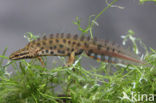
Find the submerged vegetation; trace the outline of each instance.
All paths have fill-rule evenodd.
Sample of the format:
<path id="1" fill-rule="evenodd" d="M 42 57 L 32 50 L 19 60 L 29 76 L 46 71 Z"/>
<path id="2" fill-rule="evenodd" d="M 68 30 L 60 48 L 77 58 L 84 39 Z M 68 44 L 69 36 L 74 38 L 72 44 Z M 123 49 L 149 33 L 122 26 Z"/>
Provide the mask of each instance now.
<path id="1" fill-rule="evenodd" d="M 132 41 L 134 51 L 139 54 L 139 50 L 138 46 L 143 48 L 146 54 L 142 56 L 142 59 L 145 59 L 149 65 L 129 65 L 125 66 L 113 65 L 101 62 L 100 66 L 97 68 L 92 67 L 91 69 L 87 70 L 81 66 L 80 62 L 82 56 L 79 57 L 71 67 L 62 67 L 62 64 L 58 67 L 54 67 L 46 68 L 42 67 L 39 63 L 37 59 L 33 59 L 29 61 L 21 60 L 17 62 L 15 61 L 10 61 L 6 55 L 7 49 L 0 55 L 0 103 L 122 103 L 126 103 L 138 101 L 142 101 L 147 102 L 152 101 L 156 101 L 156 97 L 153 96 L 156 94 L 156 69 L 155 71 L 156 63 L 156 50 L 151 48 L 147 48 L 145 44 L 144 45 L 140 39 L 134 37 L 135 33 L 130 29 L 126 35 L 122 36 L 124 45 L 128 41 L 126 40 Z M 97 24 L 95 20 L 117 0 L 113 0 L 115 1 L 111 3 L 103 11 L 96 16 L 94 20 L 91 20 L 91 17 L 89 17 L 89 23 L 86 29 L 82 29 L 80 26 L 80 21 L 78 17 L 74 23 L 78 26 L 78 29 L 82 31 L 82 35 L 83 35 L 89 32 L 93 38 L 92 29 L 93 25 Z M 30 41 L 37 38 L 32 33 L 28 33 L 25 37 Z M 8 72 L 8 68 L 12 68 L 12 72 Z M 46 57 L 42 57 L 45 61 L 46 64 Z M 3 61 L 9 61 L 6 63 Z"/>

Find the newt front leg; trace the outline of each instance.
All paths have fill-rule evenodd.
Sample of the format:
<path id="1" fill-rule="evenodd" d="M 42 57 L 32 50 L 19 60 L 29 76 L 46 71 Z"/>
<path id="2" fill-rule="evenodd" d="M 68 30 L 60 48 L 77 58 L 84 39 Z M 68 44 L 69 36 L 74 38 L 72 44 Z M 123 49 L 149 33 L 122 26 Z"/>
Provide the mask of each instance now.
<path id="1" fill-rule="evenodd" d="M 74 63 L 75 59 L 75 52 L 71 52 L 71 55 L 70 53 L 68 61 L 66 65 L 67 67 L 68 65 L 68 67 L 72 65 Z"/>
<path id="2" fill-rule="evenodd" d="M 40 57 L 38 57 L 38 59 L 42 65 L 42 67 L 45 67 L 45 64 L 42 58 Z"/>

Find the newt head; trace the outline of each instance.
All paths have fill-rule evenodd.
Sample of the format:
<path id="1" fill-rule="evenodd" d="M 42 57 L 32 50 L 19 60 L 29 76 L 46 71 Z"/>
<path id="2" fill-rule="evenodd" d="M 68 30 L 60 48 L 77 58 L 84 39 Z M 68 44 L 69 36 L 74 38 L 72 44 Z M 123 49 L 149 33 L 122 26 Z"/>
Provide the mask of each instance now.
<path id="1" fill-rule="evenodd" d="M 13 60 L 24 59 L 28 58 L 32 58 L 33 56 L 26 47 L 24 48 L 23 48 L 12 53 L 9 57 L 9 59 Z"/>

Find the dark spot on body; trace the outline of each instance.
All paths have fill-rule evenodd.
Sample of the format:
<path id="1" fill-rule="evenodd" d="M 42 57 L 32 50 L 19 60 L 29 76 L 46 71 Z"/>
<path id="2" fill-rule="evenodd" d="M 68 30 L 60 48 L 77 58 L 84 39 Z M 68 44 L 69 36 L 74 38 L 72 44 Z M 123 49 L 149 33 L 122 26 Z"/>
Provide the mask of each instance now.
<path id="1" fill-rule="evenodd" d="M 37 38 L 37 41 L 40 41 L 40 38 Z"/>
<path id="2" fill-rule="evenodd" d="M 81 36 L 80 39 L 80 41 L 83 41 L 85 37 L 86 36 Z"/>
<path id="3" fill-rule="evenodd" d="M 68 56 L 70 56 L 70 53 L 67 53 Z"/>
<path id="4" fill-rule="evenodd" d="M 112 52 L 115 52 L 115 49 L 113 47 Z"/>
<path id="5" fill-rule="evenodd" d="M 74 40 L 72 44 L 75 45 L 76 43 Z"/>
<path id="6" fill-rule="evenodd" d="M 54 49 L 58 48 L 56 47 L 58 46 L 54 45 Z"/>
<path id="7" fill-rule="evenodd" d="M 44 51 L 42 51 L 42 54 L 44 54 Z"/>
<path id="8" fill-rule="evenodd" d="M 78 35 L 77 34 L 73 36 L 73 39 L 76 40 L 78 39 Z"/>
<path id="9" fill-rule="evenodd" d="M 58 50 L 58 53 L 63 54 L 66 52 L 63 50 Z"/>
<path id="10" fill-rule="evenodd" d="M 69 40 L 68 43 L 69 44 L 72 42 Z"/>
<path id="11" fill-rule="evenodd" d="M 51 51 L 53 48 L 54 47 L 50 47 Z"/>
<path id="12" fill-rule="evenodd" d="M 59 41 L 57 38 L 56 40 L 57 44 Z"/>
<path id="13" fill-rule="evenodd" d="M 43 35 L 43 40 L 47 40 L 46 34 L 44 37 Z"/>
<path id="14" fill-rule="evenodd" d="M 51 40 L 49 40 L 49 44 L 52 44 L 54 42 Z"/>
<path id="15" fill-rule="evenodd" d="M 70 48 L 67 48 L 67 51 L 70 51 Z"/>
<path id="16" fill-rule="evenodd" d="M 87 49 L 89 47 L 88 43 L 85 42 L 84 44 Z"/>
<path id="17" fill-rule="evenodd" d="M 78 50 L 75 54 L 76 55 L 80 55 L 83 51 L 83 49 Z"/>
<path id="18" fill-rule="evenodd" d="M 77 43 L 78 48 L 80 46 L 82 45 L 79 43 Z"/>
<path id="19" fill-rule="evenodd" d="M 45 49 L 43 48 L 45 47 L 41 47 L 41 50 Z"/>
<path id="20" fill-rule="evenodd" d="M 109 51 L 109 49 L 111 48 L 107 47 L 107 51 Z"/>
<path id="21" fill-rule="evenodd" d="M 37 43 L 38 48 L 41 44 L 39 43 Z"/>
<path id="22" fill-rule="evenodd" d="M 66 43 L 66 39 L 63 39 L 63 43 Z"/>
<path id="23" fill-rule="evenodd" d="M 73 53 L 74 49 L 74 48 L 72 48 L 71 50 Z"/>
<path id="24" fill-rule="evenodd" d="M 62 44 L 58 45 L 61 47 L 59 48 L 63 48 L 63 45 Z"/>
<path id="25" fill-rule="evenodd" d="M 49 53 L 52 55 L 55 53 L 52 51 Z"/>
<path id="26" fill-rule="evenodd" d="M 46 42 L 44 41 L 41 43 L 44 45 L 46 45 Z"/>
<path id="27" fill-rule="evenodd" d="M 98 43 L 97 48 L 99 51 L 102 47 L 102 45 L 100 44 L 99 45 Z"/>
<path id="28" fill-rule="evenodd" d="M 46 53 L 50 52 L 48 51 L 50 50 L 46 50 Z"/>

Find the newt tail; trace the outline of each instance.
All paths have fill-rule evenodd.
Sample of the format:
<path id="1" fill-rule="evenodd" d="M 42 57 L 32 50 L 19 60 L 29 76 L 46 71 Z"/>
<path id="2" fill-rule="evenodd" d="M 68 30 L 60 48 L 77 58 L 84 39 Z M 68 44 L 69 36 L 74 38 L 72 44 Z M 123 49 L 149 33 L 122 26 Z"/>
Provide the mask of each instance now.
<path id="1" fill-rule="evenodd" d="M 69 65 L 73 64 L 75 60 L 75 56 L 82 54 L 84 52 L 90 57 L 99 61 L 102 61 L 110 63 L 114 63 L 131 64 L 143 64 L 143 62 L 139 60 L 138 56 L 130 52 L 124 48 L 114 43 L 109 42 L 96 39 L 97 38 L 92 39 L 89 37 L 75 35 L 67 34 L 61 33 L 63 34 L 52 34 L 39 38 L 28 43 L 24 48 L 17 51 L 11 54 L 9 58 L 12 60 L 25 59 L 35 58 L 39 58 L 39 60 L 41 56 L 67 56 L 69 57 L 67 65 Z"/>

